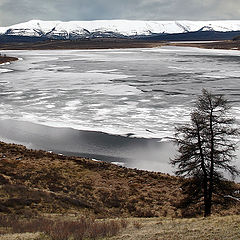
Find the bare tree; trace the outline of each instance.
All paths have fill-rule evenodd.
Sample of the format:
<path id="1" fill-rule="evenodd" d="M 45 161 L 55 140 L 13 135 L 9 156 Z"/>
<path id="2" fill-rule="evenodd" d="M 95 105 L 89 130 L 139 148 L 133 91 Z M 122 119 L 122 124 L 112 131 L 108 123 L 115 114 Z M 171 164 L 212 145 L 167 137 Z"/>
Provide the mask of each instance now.
<path id="1" fill-rule="evenodd" d="M 203 197 L 204 207 L 204 216 L 210 216 L 211 212 L 213 200 L 213 194 L 226 194 L 230 187 L 223 175 L 226 171 L 234 178 L 239 172 L 236 167 L 232 165 L 232 161 L 236 157 L 234 153 L 236 149 L 236 137 L 239 133 L 235 125 L 236 122 L 230 113 L 230 107 L 226 99 L 222 96 L 216 96 L 204 89 L 203 88 L 202 94 L 198 99 L 191 114 L 191 123 L 176 128 L 175 140 L 178 146 L 179 155 L 170 160 L 171 164 L 177 168 L 176 174 L 188 178 L 187 184 L 184 186 L 188 192 L 189 200 L 201 200 Z"/>

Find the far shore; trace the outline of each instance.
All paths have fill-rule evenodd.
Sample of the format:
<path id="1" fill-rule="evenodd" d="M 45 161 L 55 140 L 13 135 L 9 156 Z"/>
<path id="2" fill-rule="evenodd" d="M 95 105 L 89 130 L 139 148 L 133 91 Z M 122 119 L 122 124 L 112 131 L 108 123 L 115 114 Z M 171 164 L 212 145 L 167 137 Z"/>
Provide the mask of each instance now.
<path id="1" fill-rule="evenodd" d="M 126 39 L 95 39 L 89 40 L 82 40 L 50 40 L 38 42 L 20 42 L 2 43 L 0 46 L 0 50 L 86 50 L 109 49 L 115 49 L 136 48 L 151 48 L 164 46 L 165 42 L 156 42 L 136 40 Z"/>
<path id="2" fill-rule="evenodd" d="M 240 40 L 235 41 L 231 40 L 225 40 L 227 41 L 222 41 L 204 42 L 180 42 L 170 43 L 167 45 L 173 46 L 190 47 L 194 47 L 208 49 L 213 49 L 230 50 L 240 50 Z"/>
<path id="3" fill-rule="evenodd" d="M 91 40 L 80 40 L 76 41 L 64 40 L 53 40 L 38 42 L 32 42 L 4 43 L 0 45 L 0 50 L 81 50 L 112 49 L 135 48 L 153 48 L 165 46 L 174 46 L 191 47 L 195 47 L 209 49 L 237 50 L 240 50 L 240 41 L 238 40 L 234 41 L 232 40 L 205 42 L 204 41 L 198 42 L 175 42 L 153 41 L 136 40 L 126 39 L 95 39 Z M 2 60 L 7 61 L 2 57 L 0 61 Z M 14 59 L 10 59 L 10 61 L 14 61 Z"/>

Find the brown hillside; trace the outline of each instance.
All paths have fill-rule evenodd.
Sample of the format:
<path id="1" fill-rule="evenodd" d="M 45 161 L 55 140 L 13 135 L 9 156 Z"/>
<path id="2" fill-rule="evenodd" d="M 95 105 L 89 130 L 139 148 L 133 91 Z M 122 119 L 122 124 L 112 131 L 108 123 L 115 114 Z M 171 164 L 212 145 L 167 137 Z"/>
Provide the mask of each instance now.
<path id="1" fill-rule="evenodd" d="M 175 208 L 175 204 L 180 197 L 181 193 L 179 190 L 180 179 L 163 174 L 124 168 L 112 164 L 73 157 L 67 157 L 42 151 L 27 150 L 24 146 L 2 143 L 1 141 L 0 146 L 0 210 L 7 213 L 14 212 L 22 213 L 29 211 L 52 213 L 75 212 L 89 212 L 101 216 L 143 216 L 148 217 L 165 215 L 178 216 L 181 212 Z"/>
<path id="2" fill-rule="evenodd" d="M 182 196 L 180 185 L 183 180 L 166 174 L 130 169 L 103 162 L 97 162 L 86 159 L 74 157 L 68 157 L 41 151 L 29 150 L 22 146 L 0 142 L 0 212 L 21 214 L 54 213 L 77 213 L 90 214 L 100 217 L 125 217 L 130 216 L 141 217 L 164 216 L 170 216 L 174 217 L 181 216 L 181 210 L 177 207 L 178 203 Z M 239 207 L 235 201 L 232 210 L 228 210 L 227 213 L 235 213 L 239 211 Z M 226 210 L 218 208 L 214 210 L 225 214 Z"/>

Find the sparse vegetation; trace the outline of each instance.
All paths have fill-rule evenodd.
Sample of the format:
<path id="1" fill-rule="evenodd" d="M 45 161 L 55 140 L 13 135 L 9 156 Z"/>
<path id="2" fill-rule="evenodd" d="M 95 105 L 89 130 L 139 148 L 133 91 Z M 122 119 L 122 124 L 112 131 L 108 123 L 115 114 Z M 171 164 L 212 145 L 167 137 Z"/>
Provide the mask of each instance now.
<path id="1" fill-rule="evenodd" d="M 137 217 L 176 216 L 180 216 L 180 211 L 176 208 L 175 204 L 181 197 L 181 192 L 179 190 L 181 179 L 166 174 L 130 169 L 103 162 L 96 162 L 86 159 L 74 157 L 68 157 L 41 151 L 28 150 L 24 147 L 19 145 L 0 143 L 0 211 L 6 213 L 14 213 L 22 215 L 37 215 L 43 213 L 79 213 L 97 216 L 98 218 L 111 217 L 124 217 L 133 216 Z"/>
<path id="2" fill-rule="evenodd" d="M 142 223 L 139 221 L 135 221 L 134 220 L 133 225 L 136 229 L 141 229 L 142 227 Z"/>
<path id="3" fill-rule="evenodd" d="M 184 197 L 181 187 L 184 179 L 165 174 L 125 168 L 104 162 L 97 162 L 86 159 L 74 157 L 68 157 L 42 151 L 29 150 L 24 146 L 0 142 L 0 211 L 4 213 L 11 214 L 25 215 L 31 217 L 41 214 L 51 213 L 64 214 L 79 214 L 93 216 L 98 218 L 117 217 L 156 217 L 160 216 L 171 217 L 181 217 L 184 210 L 179 207 L 179 203 Z M 228 199 L 227 204 L 217 206 L 213 211 L 224 214 L 227 210 L 233 214 L 238 212 L 240 208 L 234 199 Z M 239 189 L 238 185 L 235 186 Z"/>
<path id="4" fill-rule="evenodd" d="M 239 214 L 234 216 L 225 216 L 227 217 L 212 216 L 208 218 L 194 218 L 176 219 L 162 218 L 140 219 L 133 219 L 129 220 L 129 224 L 127 228 L 119 233 L 119 234 L 108 239 L 115 240 L 170 240 L 180 240 L 178 239 L 187 240 L 235 240 L 240 239 L 240 218 Z M 133 223 L 137 221 L 143 226 L 140 228 L 136 228 Z"/>
<path id="5" fill-rule="evenodd" d="M 148 229 L 149 224 L 155 222 L 149 233 L 140 239 L 154 239 L 156 226 L 163 226 L 169 229 L 173 221 L 176 231 L 184 226 L 184 220 L 179 219 L 184 211 L 179 208 L 179 203 L 184 196 L 180 187 L 184 179 L 165 174 L 124 168 L 112 164 L 74 157 L 68 157 L 42 151 L 29 150 L 24 146 L 0 142 L 0 211 L 5 214 L 0 215 L 0 240 L 15 239 L 28 239 L 43 240 L 66 239 L 71 236 L 80 239 L 81 234 L 80 225 L 88 226 L 83 235 L 89 239 L 101 238 L 130 239 L 138 239 L 137 236 Z M 239 202 L 229 198 L 227 204 L 214 207 L 213 212 L 221 215 L 238 214 L 240 209 Z M 169 230 L 164 230 L 163 236 L 170 236 Z M 142 217 L 131 221 L 129 217 Z M 157 239 L 164 239 L 157 235 Z M 234 185 L 239 189 L 239 185 Z"/>
<path id="6" fill-rule="evenodd" d="M 183 219 L 179 218 L 132 218 L 121 220 L 98 220 L 82 218 L 61 216 L 61 222 L 59 217 L 54 216 L 43 219 L 42 218 L 33 220 L 15 219 L 15 216 L 10 222 L 13 220 L 18 224 L 14 228 L 17 233 L 14 233 L 11 223 L 5 223 L 10 217 L 1 218 L 0 225 L 1 226 L 4 219 L 4 228 L 0 226 L 1 231 L 0 240 L 52 240 L 56 239 L 73 240 L 74 238 L 79 239 L 98 239 L 121 240 L 157 240 L 177 240 L 181 239 L 188 240 L 207 240 L 211 239 L 224 240 L 233 240 L 240 239 L 240 215 L 233 215 L 231 216 L 212 216 L 208 218 L 187 218 Z M 123 227 L 121 221 L 125 221 Z M 47 225 L 51 222 L 51 226 Z M 21 224 L 19 228 L 19 223 Z"/>
<path id="7" fill-rule="evenodd" d="M 74 220 L 61 218 L 44 218 L 44 217 L 32 219 L 21 218 L 17 216 L 13 215 L 13 216 L 0 215 L 0 223 L 1 233 L 9 233 L 42 233 L 42 238 L 46 239 L 50 238 L 52 240 L 66 240 L 70 239 L 72 240 L 93 239 L 97 239 L 105 237 L 110 237 L 118 234 L 120 230 L 127 227 L 128 223 L 126 220 L 96 220 L 93 218 L 87 218 L 82 216 Z"/>

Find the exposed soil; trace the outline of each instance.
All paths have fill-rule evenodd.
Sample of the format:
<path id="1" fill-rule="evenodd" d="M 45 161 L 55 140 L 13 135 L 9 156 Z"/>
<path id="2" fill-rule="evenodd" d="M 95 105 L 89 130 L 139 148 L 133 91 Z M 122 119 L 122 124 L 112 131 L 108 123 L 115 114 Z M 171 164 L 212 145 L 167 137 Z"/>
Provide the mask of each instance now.
<path id="1" fill-rule="evenodd" d="M 16 61 L 19 59 L 14 57 L 9 57 L 5 56 L 4 58 L 4 56 L 0 56 L 0 64 L 8 62 Z"/>

